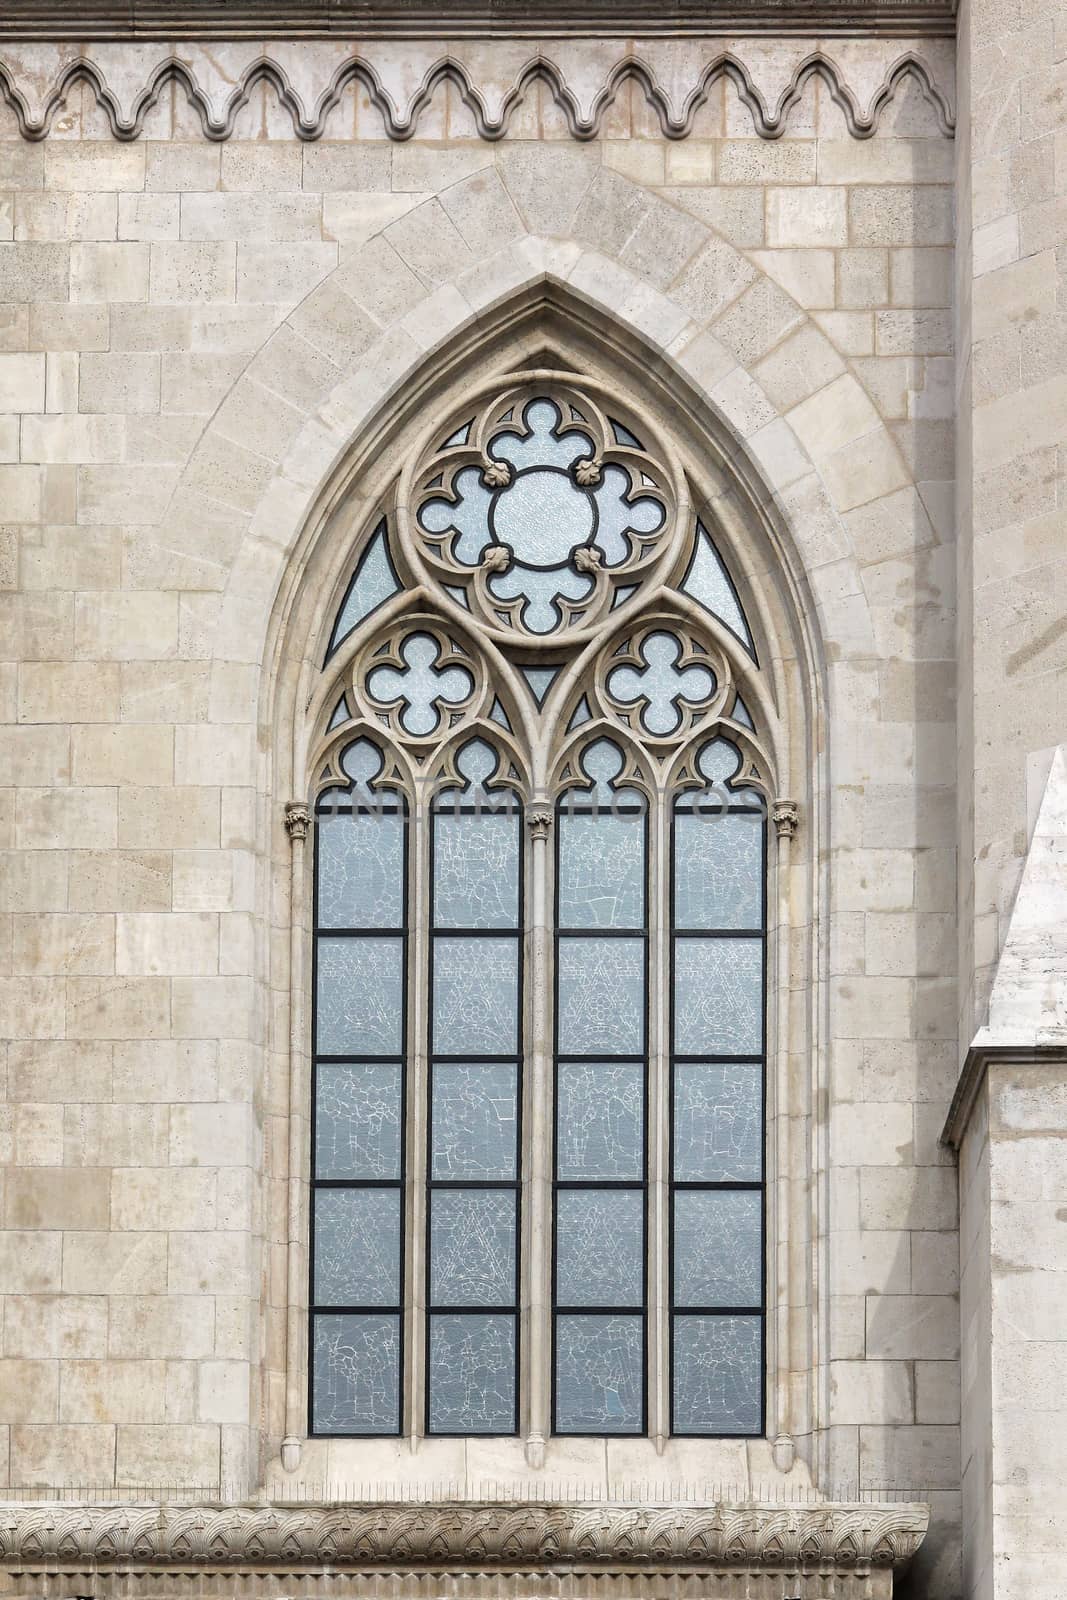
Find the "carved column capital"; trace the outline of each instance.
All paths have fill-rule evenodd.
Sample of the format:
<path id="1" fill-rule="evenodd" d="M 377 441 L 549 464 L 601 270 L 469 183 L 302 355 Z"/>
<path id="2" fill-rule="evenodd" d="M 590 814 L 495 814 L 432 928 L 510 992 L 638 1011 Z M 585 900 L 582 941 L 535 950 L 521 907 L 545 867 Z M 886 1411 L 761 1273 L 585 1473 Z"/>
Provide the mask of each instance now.
<path id="1" fill-rule="evenodd" d="M 553 813 L 550 807 L 536 806 L 527 810 L 525 819 L 533 840 L 544 840 L 548 838 L 553 822 Z"/>
<path id="2" fill-rule="evenodd" d="M 285 812 L 285 827 L 291 841 L 302 842 L 306 839 L 311 822 L 311 811 L 306 803 L 297 801 L 286 803 Z"/>
<path id="3" fill-rule="evenodd" d="M 796 834 L 799 824 L 799 807 L 795 801 L 787 799 L 773 801 L 771 813 L 777 835 L 781 839 L 791 840 Z"/>

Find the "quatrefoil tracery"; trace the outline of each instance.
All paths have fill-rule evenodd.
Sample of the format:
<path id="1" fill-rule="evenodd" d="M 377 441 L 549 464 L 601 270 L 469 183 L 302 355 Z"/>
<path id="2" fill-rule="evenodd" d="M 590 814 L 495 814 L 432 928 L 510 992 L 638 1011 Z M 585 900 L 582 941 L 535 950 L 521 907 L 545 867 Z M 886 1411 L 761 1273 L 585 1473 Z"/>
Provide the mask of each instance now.
<path id="1" fill-rule="evenodd" d="M 547 375 L 543 382 L 527 381 L 495 394 L 480 413 L 427 452 L 400 500 L 413 506 L 413 533 L 417 556 L 460 602 L 497 635 L 549 642 L 601 619 L 619 598 L 630 599 L 667 550 L 675 530 L 679 497 L 670 472 L 644 448 L 632 430 L 610 418 L 588 391 Z"/>
<path id="2" fill-rule="evenodd" d="M 660 616 L 602 653 L 595 674 L 595 694 L 605 712 L 651 744 L 683 742 L 691 730 L 721 714 L 733 684 L 729 661 L 708 636 L 670 616 Z"/>
<path id="3" fill-rule="evenodd" d="M 492 698 L 486 666 L 479 652 L 462 641 L 438 618 L 420 611 L 397 619 L 368 652 L 358 653 L 349 667 L 348 700 L 352 716 L 387 730 L 403 743 L 418 745 L 440 741 L 452 729 L 488 711 Z"/>

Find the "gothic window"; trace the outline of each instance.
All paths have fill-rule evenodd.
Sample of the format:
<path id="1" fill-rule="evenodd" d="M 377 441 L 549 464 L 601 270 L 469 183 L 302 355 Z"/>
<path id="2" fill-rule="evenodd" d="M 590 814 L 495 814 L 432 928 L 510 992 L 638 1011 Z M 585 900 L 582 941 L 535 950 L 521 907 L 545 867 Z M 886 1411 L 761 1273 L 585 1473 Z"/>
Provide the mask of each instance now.
<path id="1" fill-rule="evenodd" d="M 765 1213 L 764 1131 L 767 813 L 770 773 L 755 637 L 714 531 L 692 511 L 684 469 L 632 406 L 589 379 L 523 374 L 483 387 L 414 451 L 365 535 L 325 638 L 316 763 L 309 1431 L 323 1435 L 759 1435 L 764 1427 Z"/>

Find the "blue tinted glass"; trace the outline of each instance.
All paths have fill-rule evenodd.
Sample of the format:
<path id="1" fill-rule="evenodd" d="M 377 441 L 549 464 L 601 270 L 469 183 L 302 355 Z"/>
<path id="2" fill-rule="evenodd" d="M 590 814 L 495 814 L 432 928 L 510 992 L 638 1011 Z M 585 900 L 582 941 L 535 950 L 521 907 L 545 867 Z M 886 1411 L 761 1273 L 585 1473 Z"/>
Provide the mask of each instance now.
<path id="1" fill-rule="evenodd" d="M 560 1062 L 557 1073 L 557 1113 L 556 1162 L 558 1179 L 641 1179 L 644 1171 L 644 1067 L 637 1063 Z"/>
<path id="2" fill-rule="evenodd" d="M 674 1126 L 673 1171 L 677 1182 L 699 1182 L 760 1181 L 762 1174 L 762 1068 L 753 1063 L 677 1063 L 674 1069 Z"/>
<path id="3" fill-rule="evenodd" d="M 383 522 L 378 528 L 369 543 L 343 601 L 334 626 L 328 654 L 332 654 L 354 628 L 374 610 L 400 589 L 390 565 Z"/>
<path id="4" fill-rule="evenodd" d="M 429 1382 L 429 1429 L 431 1433 L 504 1434 L 516 1431 L 515 1367 L 516 1363 L 515 1320 L 513 1314 L 469 1315 L 440 1314 L 430 1317 Z"/>
<path id="5" fill-rule="evenodd" d="M 754 1316 L 682 1316 L 673 1318 L 673 1358 L 672 1362 L 673 1428 L 676 1433 L 711 1435 L 759 1434 L 762 1430 L 762 1319 Z"/>
<path id="6" fill-rule="evenodd" d="M 430 1300 L 434 1306 L 507 1306 L 515 1303 L 516 1197 L 513 1190 L 433 1189 L 430 1193 Z"/>
<path id="7" fill-rule="evenodd" d="M 312 1429 L 317 1434 L 397 1434 L 400 1428 L 400 1316 L 393 1314 L 346 1315 L 330 1314 L 314 1318 L 312 1397 Z"/>
<path id="8" fill-rule="evenodd" d="M 762 848 L 763 818 L 755 814 L 715 814 L 677 811 L 674 820 L 675 923 L 678 928 L 711 929 L 759 929 L 762 925 L 762 895 L 763 873 Z"/>
<path id="9" fill-rule="evenodd" d="M 398 1188 L 318 1189 L 314 1198 L 314 1299 L 319 1306 L 396 1306 L 400 1296 L 400 1194 Z"/>
<path id="10" fill-rule="evenodd" d="M 439 935 L 433 942 L 433 1046 L 435 1053 L 449 1055 L 496 1055 L 512 1053 L 517 1049 L 518 1027 L 518 947 L 515 938 L 459 938 Z"/>
<path id="11" fill-rule="evenodd" d="M 315 1173 L 319 1179 L 399 1179 L 401 1174 L 401 1065 L 384 1063 L 349 1065 L 319 1063 L 316 1072 Z"/>
<path id="12" fill-rule="evenodd" d="M 564 928 L 598 928 L 641 929 L 644 922 L 644 816 L 612 815 L 603 810 L 597 815 L 569 814 L 563 809 L 558 816 L 559 840 L 559 925 Z"/>
<path id="13" fill-rule="evenodd" d="M 674 1194 L 674 1303 L 680 1307 L 754 1307 L 762 1303 L 762 1261 L 761 1257 L 762 1195 L 759 1190 L 679 1190 Z"/>
<path id="14" fill-rule="evenodd" d="M 642 1054 L 644 1031 L 644 942 L 638 938 L 567 938 L 558 940 L 558 1035 L 561 1055 Z"/>
<path id="15" fill-rule="evenodd" d="M 743 612 L 723 562 L 704 528 L 697 523 L 694 551 L 688 571 L 681 585 L 683 592 L 691 596 L 722 622 L 753 653 L 751 635 Z"/>
<path id="16" fill-rule="evenodd" d="M 357 938 L 320 937 L 317 943 L 317 1048 L 319 1055 L 400 1055 L 401 1049 L 403 1008 L 402 945 L 400 937 L 371 937 Z"/>
<path id="17" fill-rule="evenodd" d="M 403 921 L 403 872 L 404 818 L 387 814 L 374 815 L 358 812 L 320 815 L 317 823 L 318 845 L 318 913 L 321 928 L 353 927 L 400 928 Z"/>
<path id="18" fill-rule="evenodd" d="M 685 938 L 675 940 L 675 1051 L 680 1054 L 758 1054 L 762 1048 L 763 997 L 763 943 L 758 939 L 713 939 Z"/>
<path id="19" fill-rule="evenodd" d="M 567 1306 L 628 1307 L 641 1306 L 644 1298 L 644 1249 L 643 1226 L 644 1198 L 642 1190 L 608 1189 L 561 1189 L 557 1191 L 556 1274 L 556 1303 Z"/>
<path id="20" fill-rule="evenodd" d="M 434 823 L 434 921 L 437 926 L 459 928 L 515 928 L 518 924 L 520 823 L 517 815 L 474 815 L 436 815 Z"/>
<path id="21" fill-rule="evenodd" d="M 599 1435 L 638 1434 L 643 1430 L 643 1318 L 631 1315 L 561 1315 L 556 1318 L 556 1431 L 562 1433 Z"/>
<path id="22" fill-rule="evenodd" d="M 511 1180 L 517 1176 L 517 1068 L 515 1064 L 458 1064 L 437 1062 L 433 1068 L 431 1177 L 440 1180 Z"/>

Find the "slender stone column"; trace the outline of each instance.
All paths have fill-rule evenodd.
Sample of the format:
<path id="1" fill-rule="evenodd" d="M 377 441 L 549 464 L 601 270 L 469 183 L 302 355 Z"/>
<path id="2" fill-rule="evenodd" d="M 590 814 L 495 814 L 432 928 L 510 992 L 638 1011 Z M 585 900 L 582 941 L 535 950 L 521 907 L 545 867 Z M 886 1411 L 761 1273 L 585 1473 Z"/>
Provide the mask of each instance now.
<path id="1" fill-rule="evenodd" d="M 311 811 L 304 802 L 290 802 L 285 809 L 285 825 L 291 844 L 289 1031 L 289 1069 L 286 1278 L 287 1282 L 285 1408 L 285 1435 L 282 1446 L 282 1465 L 287 1472 L 299 1467 L 302 1435 L 305 1430 L 304 1395 L 306 1320 L 305 1290 L 306 1270 L 303 1163 L 305 1148 L 307 1090 L 305 1024 L 305 882 L 306 878 L 305 847 L 311 823 Z"/>
<path id="2" fill-rule="evenodd" d="M 791 1336 L 792 1320 L 790 1255 L 793 1247 L 792 1209 L 790 1195 L 792 1169 L 790 1083 L 790 939 L 791 935 L 790 880 L 791 843 L 798 827 L 799 814 L 796 802 L 784 798 L 773 803 L 771 815 L 777 839 L 777 905 L 776 928 L 777 1020 L 774 1058 L 775 1084 L 774 1207 L 776 1250 L 776 1384 L 773 1455 L 780 1471 L 790 1471 L 796 1454 L 792 1391 L 795 1357 Z"/>
<path id="3" fill-rule="evenodd" d="M 528 1059 L 531 1138 L 528 1151 L 529 1327 L 528 1347 L 529 1409 L 526 1437 L 526 1460 L 531 1469 L 540 1469 L 544 1464 L 546 1438 L 550 1428 L 550 1399 L 551 1305 L 550 1284 L 551 1190 L 547 1160 L 550 1138 L 548 1111 L 551 1099 L 551 988 L 549 978 L 552 949 L 552 930 L 548 907 L 548 855 L 553 813 L 548 802 L 533 805 L 525 814 L 531 838 L 530 875 L 531 882 L 528 975 L 530 1037 Z"/>

